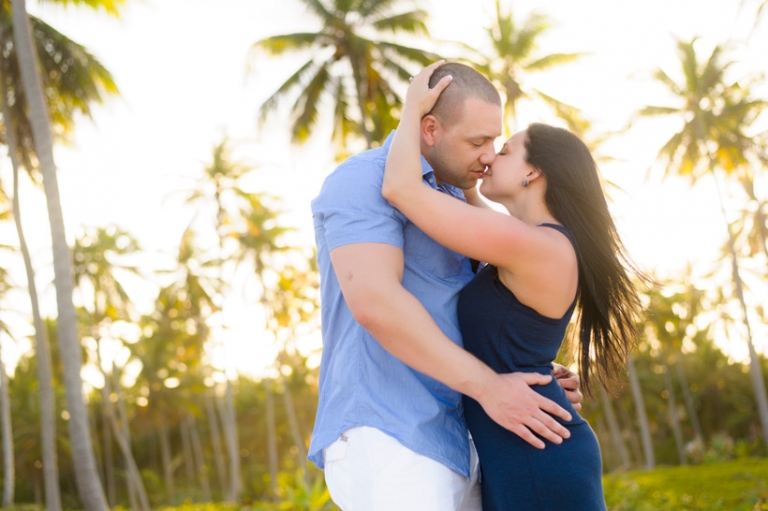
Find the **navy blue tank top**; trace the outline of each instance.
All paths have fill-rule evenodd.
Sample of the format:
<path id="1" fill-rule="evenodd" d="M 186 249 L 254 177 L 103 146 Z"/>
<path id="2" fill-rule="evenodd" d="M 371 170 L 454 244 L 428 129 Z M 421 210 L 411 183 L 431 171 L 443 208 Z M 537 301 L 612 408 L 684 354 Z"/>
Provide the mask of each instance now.
<path id="1" fill-rule="evenodd" d="M 550 318 L 521 303 L 513 293 L 500 280 L 496 266 L 486 265 L 460 294 L 458 313 L 463 336 L 464 347 L 498 373 L 504 373 L 521 371 L 551 374 L 552 364 L 557 355 L 575 306 L 576 299 L 562 318 Z M 570 236 L 562 226 L 554 224 L 541 224 L 562 232 L 570 241 Z"/>

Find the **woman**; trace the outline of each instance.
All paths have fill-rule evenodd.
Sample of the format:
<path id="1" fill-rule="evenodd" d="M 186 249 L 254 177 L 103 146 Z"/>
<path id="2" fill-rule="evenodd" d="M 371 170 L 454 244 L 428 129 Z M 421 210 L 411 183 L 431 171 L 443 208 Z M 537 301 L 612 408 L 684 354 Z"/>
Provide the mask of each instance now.
<path id="1" fill-rule="evenodd" d="M 437 242 L 486 264 L 460 294 L 458 313 L 465 348 L 499 373 L 520 372 L 550 373 L 574 309 L 578 309 L 579 367 L 586 390 L 595 376 L 603 385 L 623 362 L 636 335 L 635 316 L 640 304 L 623 263 L 628 262 L 606 205 L 594 160 L 583 142 L 568 131 L 536 123 L 507 140 L 484 175 L 479 190 L 487 198 L 504 206 L 510 215 L 460 202 L 422 184 L 419 142 L 422 116 L 427 115 L 450 80 L 447 76 L 430 90 L 428 83 L 436 64 L 420 72 L 409 89 L 400 123 L 388 155 L 382 192 L 385 198 Z M 464 397 L 465 415 L 481 461 L 483 510 L 605 510 L 601 481 L 600 449 L 593 431 L 568 401 L 557 382 L 532 388 L 564 407 L 572 414 L 573 420 L 565 424 L 571 435 L 559 445 L 548 443 L 540 450 L 520 436 L 497 425 L 474 400 Z M 471 204 L 479 204 L 473 191 L 468 192 Z"/>

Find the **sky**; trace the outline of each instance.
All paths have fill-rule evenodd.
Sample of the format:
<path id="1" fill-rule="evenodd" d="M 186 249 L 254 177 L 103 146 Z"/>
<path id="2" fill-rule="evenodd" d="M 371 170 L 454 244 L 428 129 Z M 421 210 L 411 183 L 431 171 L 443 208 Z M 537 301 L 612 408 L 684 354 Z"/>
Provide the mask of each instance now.
<path id="1" fill-rule="evenodd" d="M 286 213 L 283 222 L 298 228 L 292 243 L 309 247 L 314 243 L 309 204 L 335 163 L 328 142 L 328 128 L 321 126 L 306 146 L 290 145 L 284 110 L 261 126 L 257 123 L 259 105 L 302 63 L 302 56 L 274 60 L 250 51 L 253 42 L 271 35 L 317 29 L 318 25 L 298 0 L 137 0 L 126 3 L 119 20 L 83 9 L 28 2 L 28 10 L 87 48 L 111 71 L 122 94 L 95 108 L 93 119 L 80 119 L 71 146 L 55 148 L 67 234 L 71 241 L 83 226 L 117 225 L 135 235 L 148 254 L 142 262 L 149 268 L 167 265 L 195 211 L 182 205 L 183 191 L 189 189 L 210 160 L 213 147 L 228 136 L 235 159 L 257 169 L 244 186 L 281 196 Z M 703 56 L 715 45 L 732 39 L 733 78 L 768 70 L 768 18 L 753 32 L 755 0 L 609 0 L 552 0 L 541 2 L 501 1 L 523 17 L 535 9 L 551 17 L 553 27 L 542 39 L 542 53 L 584 53 L 579 61 L 529 78 L 529 85 L 582 109 L 600 128 L 618 130 L 645 104 L 670 104 L 671 99 L 648 77 L 658 66 L 677 78 L 675 39 L 700 38 L 697 48 Z M 726 231 L 711 183 L 703 181 L 691 190 L 687 183 L 672 179 L 661 182 L 661 170 L 653 165 L 657 151 L 679 126 L 673 121 L 638 121 L 629 133 L 606 143 L 605 152 L 617 159 L 601 168 L 605 177 L 625 190 L 613 193 L 612 210 L 630 252 L 640 265 L 663 276 L 677 276 L 690 262 L 702 273 L 710 270 L 719 256 Z M 434 40 L 459 40 L 482 50 L 487 47 L 485 30 L 494 16 L 494 0 L 433 0 L 419 3 L 429 12 L 429 27 Z M 240 371 L 258 374 L 276 350 L 240 304 L 233 304 L 226 319 L 230 362 Z M 24 203 L 24 223 L 35 261 L 46 312 L 55 312 L 48 227 L 43 193 L 25 184 L 20 192 Z M 129 289 L 141 312 L 151 310 L 156 281 L 130 282 Z M 552 121 L 542 108 L 522 108 L 520 126 L 535 121 Z M 0 230 L 0 244 L 16 244 L 15 231 L 7 226 Z M 26 282 L 20 262 L 8 262 L 19 285 Z M 10 184 L 10 162 L 0 159 L 0 179 Z M 30 308 L 22 297 L 11 305 L 22 314 Z M 434 49 L 448 53 L 450 46 L 437 44 Z M 759 349 L 768 349 L 765 342 L 757 340 Z"/>

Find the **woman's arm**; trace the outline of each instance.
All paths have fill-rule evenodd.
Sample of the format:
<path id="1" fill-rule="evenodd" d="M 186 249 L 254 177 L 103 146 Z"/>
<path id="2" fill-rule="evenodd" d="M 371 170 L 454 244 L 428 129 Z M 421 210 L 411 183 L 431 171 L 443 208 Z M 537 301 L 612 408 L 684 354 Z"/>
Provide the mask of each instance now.
<path id="1" fill-rule="evenodd" d="M 478 190 L 476 186 L 467 190 L 463 190 L 465 198 L 468 204 L 473 206 L 491 209 L 490 205 L 483 199 Z"/>
<path id="2" fill-rule="evenodd" d="M 395 133 L 387 158 L 382 189 L 383 196 L 395 207 L 431 237 L 446 247 L 477 260 L 508 268 L 527 263 L 525 254 L 529 254 L 530 262 L 541 263 L 542 255 L 549 252 L 551 238 L 517 219 L 489 208 L 474 207 L 431 188 L 423 183 L 421 165 L 421 118 L 430 111 L 444 88 L 451 86 L 449 77 L 443 78 L 433 89 L 429 89 L 428 82 L 432 72 L 441 63 L 436 63 L 426 68 L 416 76 L 408 90 L 400 123 Z"/>
<path id="3" fill-rule="evenodd" d="M 447 76 L 437 83 L 433 89 L 429 89 L 428 81 L 434 69 L 442 65 L 443 61 L 439 61 L 423 69 L 412 82 L 406 94 L 406 98 L 400 122 L 393 138 L 388 155 L 382 189 L 383 196 L 391 203 L 402 195 L 408 195 L 416 189 L 423 187 L 422 179 L 420 135 L 422 118 L 432 109 L 440 94 L 450 83 L 451 77 Z"/>

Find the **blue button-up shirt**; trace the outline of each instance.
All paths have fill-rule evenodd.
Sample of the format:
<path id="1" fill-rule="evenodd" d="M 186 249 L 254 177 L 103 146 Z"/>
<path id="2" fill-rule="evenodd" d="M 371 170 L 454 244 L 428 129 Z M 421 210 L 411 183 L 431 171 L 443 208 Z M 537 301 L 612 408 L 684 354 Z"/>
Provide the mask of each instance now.
<path id="1" fill-rule="evenodd" d="M 386 351 L 353 317 L 345 302 L 330 260 L 330 251 L 346 244 L 373 242 L 384 243 L 403 249 L 404 271 L 402 285 L 422 303 L 444 333 L 457 344 L 462 345 L 456 311 L 458 293 L 473 276 L 468 259 L 438 244 L 419 229 L 382 197 L 381 188 L 386 156 L 392 139 L 391 134 L 383 147 L 367 151 L 347 160 L 326 178 L 320 193 L 312 202 L 321 288 L 323 350 L 320 369 L 318 409 L 308 458 L 320 468 L 324 467 L 323 449 L 335 442 L 346 429 L 361 426 L 374 427 L 393 437 L 409 449 L 433 459 L 462 474 L 469 477 L 469 446 L 459 393 L 431 378 L 411 369 Z M 433 170 L 422 157 L 424 183 L 437 189 Z M 462 190 L 441 183 L 439 190 L 463 200 Z"/>

